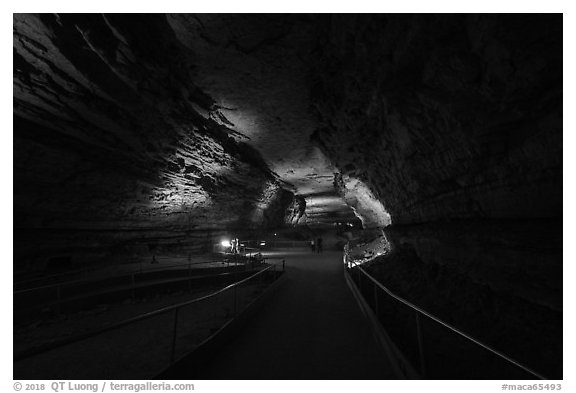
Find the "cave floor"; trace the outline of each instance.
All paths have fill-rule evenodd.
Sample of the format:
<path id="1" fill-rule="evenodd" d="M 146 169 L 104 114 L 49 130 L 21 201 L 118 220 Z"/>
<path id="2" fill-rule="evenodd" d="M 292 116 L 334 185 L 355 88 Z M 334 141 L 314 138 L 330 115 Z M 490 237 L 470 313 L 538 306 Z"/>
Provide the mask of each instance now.
<path id="1" fill-rule="evenodd" d="M 188 363 L 186 358 L 166 373 L 170 378 L 179 379 L 394 379 L 395 375 L 388 360 L 374 339 L 368 324 L 345 281 L 342 269 L 342 252 L 328 251 L 318 255 L 306 250 L 287 252 L 268 253 L 286 257 L 286 275 L 283 282 L 255 315 L 246 324 L 233 340 L 199 366 Z"/>
<path id="2" fill-rule="evenodd" d="M 172 346 L 174 313 L 165 313 L 133 324 L 129 324 L 92 337 L 14 362 L 13 374 L 15 379 L 149 379 L 155 376 L 169 364 Z M 25 350 L 24 346 L 32 347 L 52 341 L 55 337 L 64 338 L 110 324 L 176 303 L 198 297 L 202 294 L 198 292 L 194 294 L 177 294 L 155 297 L 151 300 L 138 303 L 112 305 L 106 312 L 87 312 L 26 332 L 16 332 L 14 339 L 17 350 Z M 180 309 L 178 320 L 177 340 L 175 349 L 177 357 L 189 352 L 200 344 L 229 320 L 232 301 L 231 296 L 217 296 L 207 301 L 195 303 Z M 238 293 L 237 305 L 239 309 L 243 309 L 262 293 L 263 288 L 257 283 L 242 286 Z M 214 293 L 213 289 L 203 294 Z"/>

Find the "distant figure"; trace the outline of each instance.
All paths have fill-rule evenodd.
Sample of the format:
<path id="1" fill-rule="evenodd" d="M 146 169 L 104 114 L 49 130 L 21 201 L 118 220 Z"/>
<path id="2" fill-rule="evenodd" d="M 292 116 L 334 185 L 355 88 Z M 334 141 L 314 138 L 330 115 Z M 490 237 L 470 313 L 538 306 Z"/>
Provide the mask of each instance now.
<path id="1" fill-rule="evenodd" d="M 234 238 L 236 239 L 232 239 L 230 243 L 231 243 L 231 253 L 236 254 L 238 253 L 238 239 Z"/>
<path id="2" fill-rule="evenodd" d="M 316 242 L 316 245 L 317 253 L 322 253 L 322 239 L 323 238 L 319 237 Z"/>
<path id="3" fill-rule="evenodd" d="M 151 264 L 152 263 L 153 264 L 157 264 L 158 262 L 154 254 L 152 260 Z"/>
<path id="4" fill-rule="evenodd" d="M 315 250 L 315 241 L 313 240 L 312 239 L 310 243 L 311 249 L 311 250 L 314 254 Z"/>

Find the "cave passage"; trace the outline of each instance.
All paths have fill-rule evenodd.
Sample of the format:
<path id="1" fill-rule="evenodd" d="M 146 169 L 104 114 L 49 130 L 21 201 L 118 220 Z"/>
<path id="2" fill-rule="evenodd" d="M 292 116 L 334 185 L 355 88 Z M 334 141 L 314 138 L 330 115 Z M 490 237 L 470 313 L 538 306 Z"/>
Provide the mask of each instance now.
<path id="1" fill-rule="evenodd" d="M 150 379 L 158 377 L 185 379 L 414 379 L 563 379 L 563 14 L 13 14 L 13 275 L 14 379 Z M 451 334 L 381 290 L 380 286 L 514 361 L 508 361 Z M 514 362 L 535 372 L 526 374 Z"/>
<path id="2" fill-rule="evenodd" d="M 264 379 L 397 379 L 385 354 L 380 348 L 345 282 L 342 272 L 342 253 L 331 250 L 319 255 L 304 249 L 284 250 L 288 275 L 271 298 L 246 325 L 236 339 L 204 359 L 185 358 L 159 377 L 171 379 L 246 379 L 251 380 Z"/>

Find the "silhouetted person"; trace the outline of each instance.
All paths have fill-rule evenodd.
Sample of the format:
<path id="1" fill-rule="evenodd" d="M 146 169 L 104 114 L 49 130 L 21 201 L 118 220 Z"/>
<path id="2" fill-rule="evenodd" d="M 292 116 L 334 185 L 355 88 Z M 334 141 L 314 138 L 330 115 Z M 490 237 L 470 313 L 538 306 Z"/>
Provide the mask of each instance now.
<path id="1" fill-rule="evenodd" d="M 321 237 L 317 239 L 316 244 L 317 253 L 322 253 L 322 239 Z"/>
<path id="2" fill-rule="evenodd" d="M 314 254 L 315 250 L 315 241 L 313 240 L 311 240 L 310 244 L 311 250 Z"/>
<path id="3" fill-rule="evenodd" d="M 234 238 L 236 239 L 232 239 L 230 243 L 231 243 L 231 253 L 236 254 L 238 253 L 238 239 Z"/>

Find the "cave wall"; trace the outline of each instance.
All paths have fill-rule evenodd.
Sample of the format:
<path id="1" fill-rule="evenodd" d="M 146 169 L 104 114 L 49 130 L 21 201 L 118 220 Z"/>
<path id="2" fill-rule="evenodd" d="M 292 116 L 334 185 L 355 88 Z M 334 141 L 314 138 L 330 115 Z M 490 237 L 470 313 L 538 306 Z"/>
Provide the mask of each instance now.
<path id="1" fill-rule="evenodd" d="M 312 137 L 341 171 L 341 189 L 346 189 L 345 178 L 362 180 L 390 214 L 392 225 L 384 229 L 393 249 L 392 254 L 378 259 L 371 270 L 393 290 L 469 332 L 551 376 L 561 376 L 562 328 L 562 15 L 492 15 L 377 15 L 333 16 L 326 21 L 313 86 L 315 109 L 322 125 Z"/>
<path id="2" fill-rule="evenodd" d="M 549 378 L 562 379 L 563 328 L 562 269 L 562 227 L 531 219 L 520 226 L 517 221 L 441 222 L 409 226 L 390 227 L 386 232 L 388 240 L 395 246 L 391 253 L 374 261 L 367 269 L 373 275 L 380 278 L 391 290 L 436 316 Z"/>
<path id="3" fill-rule="evenodd" d="M 71 256 L 75 264 L 121 261 L 162 251 L 207 252 L 214 240 L 228 233 L 315 222 L 325 225 L 360 217 L 365 227 L 384 227 L 393 250 L 390 258 L 380 258 L 382 280 L 387 283 L 393 277 L 401 293 L 445 293 L 468 300 L 485 292 L 521 315 L 530 312 L 562 318 L 562 15 L 233 15 L 14 15 L 14 196 L 15 270 L 43 268 L 52 257 Z M 501 331 L 511 331 L 522 324 L 505 320 Z M 462 315 L 473 315 L 478 303 L 470 302 Z M 498 319 L 498 312 L 487 312 L 483 320 Z M 561 325 L 555 325 L 555 337 L 561 337 Z"/>
<path id="4" fill-rule="evenodd" d="M 315 108 L 322 124 L 313 137 L 340 170 L 342 179 L 361 179 L 391 215 L 392 226 L 387 231 L 393 236 L 402 232 L 400 246 L 410 244 L 421 259 L 436 263 L 452 257 L 456 239 L 460 239 L 459 249 L 468 247 L 469 252 L 458 255 L 464 270 L 480 264 L 467 261 L 500 248 L 521 249 L 513 242 L 507 244 L 498 239 L 529 233 L 529 243 L 541 243 L 555 252 L 547 259 L 530 252 L 531 248 L 496 258 L 503 267 L 513 263 L 518 271 L 524 269 L 526 260 L 554 270 L 554 286 L 561 288 L 558 272 L 562 216 L 562 15 L 493 15 L 378 15 L 332 16 L 322 25 L 326 32 L 319 46 L 313 89 Z M 427 225 L 444 221 L 442 234 L 427 229 Z M 533 276 L 526 285 L 537 285 Z M 495 229 L 486 235 L 486 225 Z M 532 230 L 535 222 L 541 233 Z M 462 239 L 462 230 L 470 235 Z"/>
<path id="5" fill-rule="evenodd" d="M 237 138 L 235 131 L 229 128 L 212 99 L 194 84 L 194 54 L 179 42 L 164 15 L 14 14 L 14 201 L 15 269 L 42 268 L 50 258 L 67 255 L 79 264 L 112 258 L 148 255 L 160 245 L 178 247 L 183 244 L 196 252 L 207 250 L 212 239 L 226 229 L 276 226 L 284 223 L 284 211 L 292 201 L 292 194 L 282 189 L 278 180 L 256 150 Z"/>
<path id="6" fill-rule="evenodd" d="M 494 218 L 561 217 L 562 207 L 562 20 L 561 15 L 396 15 L 364 16 L 336 16 L 331 18 L 319 58 L 313 89 L 315 108 L 324 125 L 314 137 L 344 174 L 356 176 L 368 184 L 390 213 L 395 224 L 406 224 L 456 218 Z"/>

